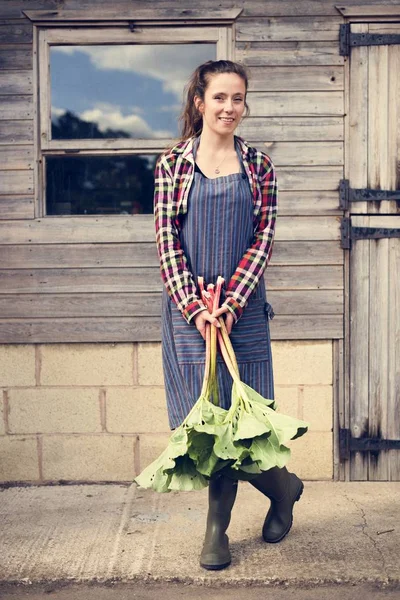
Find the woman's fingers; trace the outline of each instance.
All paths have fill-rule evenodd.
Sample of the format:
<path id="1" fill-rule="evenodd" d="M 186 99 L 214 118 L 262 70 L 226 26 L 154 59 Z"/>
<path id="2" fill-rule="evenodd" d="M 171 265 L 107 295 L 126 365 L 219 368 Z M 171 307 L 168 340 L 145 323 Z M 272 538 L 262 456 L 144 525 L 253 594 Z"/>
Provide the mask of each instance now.
<path id="1" fill-rule="evenodd" d="M 225 313 L 229 313 L 229 309 L 226 307 L 221 307 L 214 311 L 213 311 L 212 315 L 216 317 L 218 317 Z"/>
<path id="2" fill-rule="evenodd" d="M 217 327 L 220 327 L 220 325 L 217 318 L 212 315 L 207 311 L 202 311 L 194 316 L 195 325 L 198 330 L 205 340 L 206 325 L 206 321 Z"/>
<path id="3" fill-rule="evenodd" d="M 232 314 L 230 313 L 228 313 L 225 320 L 225 323 L 228 335 L 232 334 L 231 333 L 234 322 L 234 318 Z"/>

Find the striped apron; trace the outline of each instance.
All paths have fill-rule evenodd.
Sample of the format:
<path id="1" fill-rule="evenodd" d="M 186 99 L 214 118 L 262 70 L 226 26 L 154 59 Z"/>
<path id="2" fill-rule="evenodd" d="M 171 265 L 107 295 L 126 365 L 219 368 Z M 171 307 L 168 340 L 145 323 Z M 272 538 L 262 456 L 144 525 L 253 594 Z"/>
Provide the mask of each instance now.
<path id="1" fill-rule="evenodd" d="M 253 242 L 253 200 L 247 176 L 244 169 L 239 147 L 235 145 L 241 166 L 242 172 L 210 179 L 196 169 L 189 194 L 187 212 L 183 218 L 180 233 L 180 242 L 195 282 L 198 276 L 203 276 L 205 284 L 215 283 L 219 274 L 224 278 L 227 285 L 243 255 Z M 162 356 L 168 415 L 171 430 L 180 425 L 200 395 L 204 373 L 205 353 L 205 342 L 192 321 L 188 325 L 164 287 L 162 298 Z M 267 302 L 264 277 L 262 277 L 237 323 L 233 326 L 230 338 L 236 354 L 241 379 L 266 398 L 274 399 L 273 373 L 269 321 L 273 316 L 272 306 Z M 219 353 L 217 363 L 220 403 L 223 408 L 229 408 L 231 401 L 232 379 Z M 194 141 L 193 153 L 195 157 L 200 138 Z M 223 289 L 221 297 L 221 305 L 225 297 Z"/>

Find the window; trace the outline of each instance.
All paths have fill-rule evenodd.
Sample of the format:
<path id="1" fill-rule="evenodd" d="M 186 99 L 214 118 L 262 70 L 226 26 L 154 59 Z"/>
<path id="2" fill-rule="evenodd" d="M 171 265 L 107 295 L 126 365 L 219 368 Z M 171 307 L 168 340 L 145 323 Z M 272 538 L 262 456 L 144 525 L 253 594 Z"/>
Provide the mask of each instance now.
<path id="1" fill-rule="evenodd" d="M 140 27 L 77 27 L 71 28 L 57 27 L 38 30 L 39 52 L 39 127 L 40 181 L 39 216 L 70 215 L 133 215 L 151 213 L 153 208 L 153 172 L 158 155 L 179 137 L 177 119 L 182 107 L 184 85 L 196 66 L 205 61 L 230 56 L 228 26 L 146 26 Z"/>

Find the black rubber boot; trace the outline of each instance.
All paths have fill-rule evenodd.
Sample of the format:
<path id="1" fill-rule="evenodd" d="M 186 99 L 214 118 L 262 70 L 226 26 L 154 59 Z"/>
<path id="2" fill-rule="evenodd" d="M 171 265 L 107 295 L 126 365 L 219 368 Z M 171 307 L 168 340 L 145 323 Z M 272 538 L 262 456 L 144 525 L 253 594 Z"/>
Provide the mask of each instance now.
<path id="1" fill-rule="evenodd" d="M 238 482 L 223 475 L 209 481 L 209 506 L 208 510 L 206 534 L 200 560 L 200 565 L 204 568 L 210 570 L 219 570 L 227 567 L 231 562 L 231 558 L 229 546 L 229 539 L 225 532 L 229 525 L 231 517 L 231 512 L 236 498 Z"/>
<path id="2" fill-rule="evenodd" d="M 299 500 L 304 489 L 304 485 L 300 479 L 293 473 L 288 472 L 286 467 L 281 468 L 275 467 L 262 473 L 249 482 L 271 500 L 271 505 L 266 516 L 262 532 L 264 541 L 270 543 L 276 543 L 281 541 L 289 532 L 291 528 L 293 520 L 293 507 L 295 502 Z"/>

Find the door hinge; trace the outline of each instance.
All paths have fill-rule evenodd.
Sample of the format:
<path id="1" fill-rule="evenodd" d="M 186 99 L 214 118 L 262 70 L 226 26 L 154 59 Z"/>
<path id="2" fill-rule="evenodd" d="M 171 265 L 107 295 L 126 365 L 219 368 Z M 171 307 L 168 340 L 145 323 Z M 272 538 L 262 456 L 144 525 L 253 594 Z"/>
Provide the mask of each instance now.
<path id="1" fill-rule="evenodd" d="M 400 44 L 400 34 L 384 34 L 362 33 L 355 33 L 351 32 L 351 23 L 340 24 L 339 40 L 340 50 L 340 55 L 345 56 L 349 56 L 351 47 L 361 46 L 382 45 L 387 45 Z"/>
<path id="2" fill-rule="evenodd" d="M 341 248 L 344 249 L 351 249 L 351 219 L 346 217 L 345 217 L 341 219 L 340 229 L 341 231 Z"/>
<path id="3" fill-rule="evenodd" d="M 339 185 L 339 207 L 343 210 L 348 210 L 351 202 L 369 202 L 392 201 L 400 202 L 400 190 L 380 190 L 365 188 L 351 188 L 348 179 L 341 179 Z"/>
<path id="4" fill-rule="evenodd" d="M 352 226 L 350 217 L 345 217 L 341 219 L 340 229 L 341 231 L 341 249 L 351 249 L 353 240 L 375 239 L 392 238 L 400 238 L 400 228 L 385 228 L 363 227 L 358 227 Z"/>
<path id="5" fill-rule="evenodd" d="M 351 435 L 350 429 L 339 429 L 339 452 L 341 460 L 346 460 L 350 458 L 351 452 L 376 452 L 382 450 L 400 450 L 400 440 L 394 440 L 378 438 L 356 438 Z"/>

